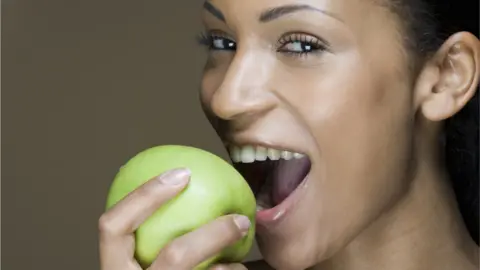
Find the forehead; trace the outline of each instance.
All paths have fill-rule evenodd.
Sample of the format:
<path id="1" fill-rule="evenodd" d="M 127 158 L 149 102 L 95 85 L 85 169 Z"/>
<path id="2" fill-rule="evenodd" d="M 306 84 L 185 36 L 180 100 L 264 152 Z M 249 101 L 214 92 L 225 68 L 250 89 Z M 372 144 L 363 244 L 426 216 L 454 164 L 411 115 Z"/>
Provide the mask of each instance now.
<path id="1" fill-rule="evenodd" d="M 297 5 L 308 5 L 332 14 L 335 14 L 347 23 L 355 24 L 361 21 L 365 21 L 367 15 L 374 18 L 381 19 L 392 19 L 384 5 L 379 4 L 380 0 L 240 0 L 206 0 L 221 11 L 229 21 L 233 23 L 235 18 L 243 18 L 245 20 L 260 16 L 263 11 L 280 6 Z"/>

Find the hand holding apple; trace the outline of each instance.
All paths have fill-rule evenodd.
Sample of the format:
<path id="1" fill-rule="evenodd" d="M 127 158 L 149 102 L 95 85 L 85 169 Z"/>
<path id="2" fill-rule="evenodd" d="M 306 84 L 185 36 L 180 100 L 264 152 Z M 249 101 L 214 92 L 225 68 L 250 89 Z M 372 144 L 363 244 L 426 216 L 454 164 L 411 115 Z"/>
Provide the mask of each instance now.
<path id="1" fill-rule="evenodd" d="M 236 170 L 219 157 L 202 150 L 185 146 L 159 146 L 141 152 L 125 164 L 114 179 L 107 200 L 108 211 L 102 216 L 100 223 L 101 233 L 100 237 L 102 269 L 141 269 L 134 256 L 141 265 L 150 267 L 149 269 L 162 269 L 170 267 L 177 269 L 204 269 L 217 262 L 240 262 L 247 254 L 253 242 L 254 232 L 255 199 L 248 185 Z M 184 170 L 177 168 L 189 168 Z"/>

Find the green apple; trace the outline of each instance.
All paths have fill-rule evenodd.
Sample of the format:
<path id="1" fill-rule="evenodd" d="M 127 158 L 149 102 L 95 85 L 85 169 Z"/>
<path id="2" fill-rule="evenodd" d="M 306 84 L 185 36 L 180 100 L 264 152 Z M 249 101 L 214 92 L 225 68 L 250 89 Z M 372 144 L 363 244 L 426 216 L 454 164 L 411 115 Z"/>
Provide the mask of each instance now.
<path id="1" fill-rule="evenodd" d="M 197 228 L 223 215 L 230 214 L 240 214 L 249 217 L 252 224 L 248 234 L 236 243 L 199 265 L 196 269 L 204 269 L 216 262 L 239 262 L 245 258 L 253 244 L 255 223 L 256 203 L 253 193 L 248 184 L 244 179 L 229 163 L 217 156 L 204 150 L 188 146 L 172 145 L 165 145 L 151 148 L 141 152 L 128 161 L 118 172 L 110 188 L 107 200 L 107 210 L 114 205 L 128 194 L 147 181 L 169 170 L 177 168 L 188 168 L 191 172 L 190 182 L 182 192 L 162 206 L 139 227 L 135 233 L 136 242 L 135 257 L 144 268 L 150 265 L 164 246 L 176 238 Z"/>

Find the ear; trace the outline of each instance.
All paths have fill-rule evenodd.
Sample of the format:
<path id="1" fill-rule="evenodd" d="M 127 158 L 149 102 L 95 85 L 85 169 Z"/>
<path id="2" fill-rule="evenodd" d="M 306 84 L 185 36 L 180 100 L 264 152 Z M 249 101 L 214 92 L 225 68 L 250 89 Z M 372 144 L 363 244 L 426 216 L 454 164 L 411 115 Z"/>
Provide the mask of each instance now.
<path id="1" fill-rule="evenodd" d="M 480 76 L 480 40 L 470 33 L 466 32 L 461 32 L 453 35 L 447 40 L 424 67 L 418 78 L 415 91 L 417 103 L 424 117 L 432 121 L 442 121 L 452 116 L 462 109 L 465 105 L 474 95 L 478 88 Z"/>

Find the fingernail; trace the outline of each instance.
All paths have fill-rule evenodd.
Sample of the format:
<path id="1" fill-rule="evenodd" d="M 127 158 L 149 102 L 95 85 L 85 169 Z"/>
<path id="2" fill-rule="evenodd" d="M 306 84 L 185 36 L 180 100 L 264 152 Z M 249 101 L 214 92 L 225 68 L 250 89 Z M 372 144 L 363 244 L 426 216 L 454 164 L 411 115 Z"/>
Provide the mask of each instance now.
<path id="1" fill-rule="evenodd" d="M 245 235 L 248 231 L 248 230 L 250 227 L 251 223 L 248 217 L 240 215 L 236 215 L 234 218 L 234 221 L 237 226 L 241 232 L 242 231 L 244 234 Z"/>
<path id="2" fill-rule="evenodd" d="M 174 169 L 167 172 L 159 176 L 159 180 L 162 184 L 175 186 L 184 184 L 188 181 L 191 174 L 190 170 L 187 168 L 181 168 L 177 169 Z"/>
<path id="3" fill-rule="evenodd" d="M 224 270 L 228 269 L 226 266 L 222 265 L 217 265 L 212 267 L 208 270 Z"/>

